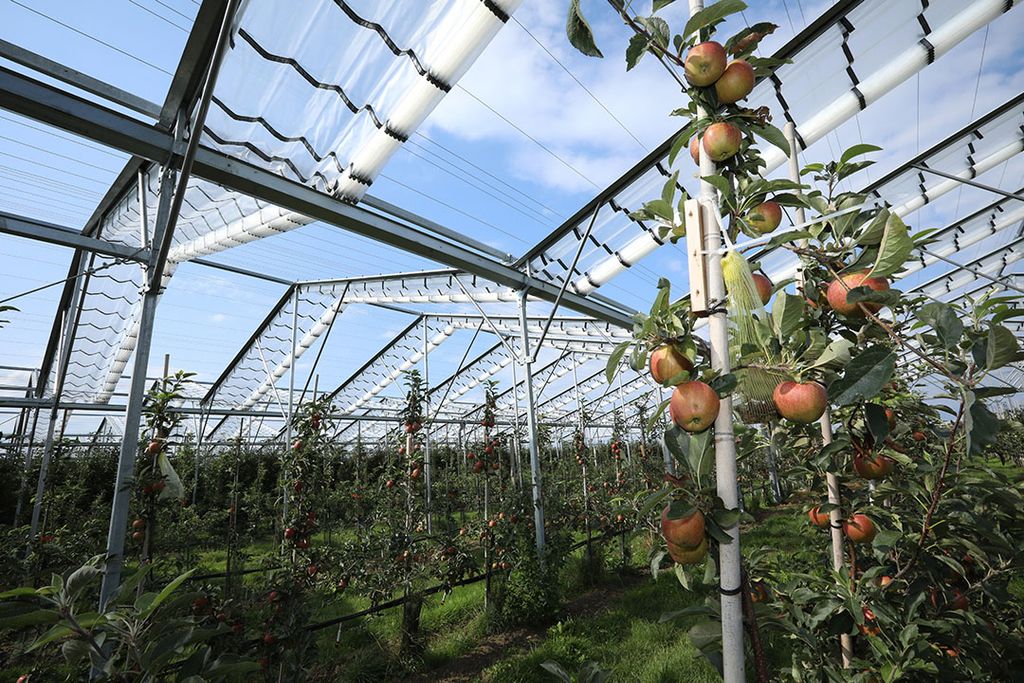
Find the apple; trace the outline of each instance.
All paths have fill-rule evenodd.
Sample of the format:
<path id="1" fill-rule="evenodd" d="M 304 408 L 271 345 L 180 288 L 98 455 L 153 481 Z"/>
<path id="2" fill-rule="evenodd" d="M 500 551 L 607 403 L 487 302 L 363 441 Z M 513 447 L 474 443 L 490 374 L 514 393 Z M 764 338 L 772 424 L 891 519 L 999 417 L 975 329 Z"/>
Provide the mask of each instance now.
<path id="1" fill-rule="evenodd" d="M 704 538 L 699 545 L 694 548 L 687 548 L 671 543 L 668 544 L 669 554 L 676 563 L 682 565 L 698 564 L 707 555 L 708 543 L 707 538 Z"/>
<path id="2" fill-rule="evenodd" d="M 142 529 L 147 525 L 144 519 L 139 518 L 134 520 L 131 525 L 133 529 Z"/>
<path id="3" fill-rule="evenodd" d="M 293 539 L 296 535 L 296 531 L 293 527 L 289 527 L 284 530 L 284 538 L 289 540 Z"/>
<path id="4" fill-rule="evenodd" d="M 827 528 L 830 524 L 830 518 L 829 514 L 820 511 L 820 506 L 816 506 L 808 512 L 808 516 L 812 524 L 820 528 Z"/>
<path id="5" fill-rule="evenodd" d="M 714 85 L 719 102 L 723 104 L 732 104 L 747 97 L 753 89 L 755 80 L 754 68 L 746 61 L 738 59 L 728 63 L 724 71 Z"/>
<path id="6" fill-rule="evenodd" d="M 879 455 L 874 458 L 858 454 L 854 456 L 854 469 L 861 478 L 872 480 L 881 478 L 891 473 L 894 467 L 894 461 L 883 455 Z"/>
<path id="7" fill-rule="evenodd" d="M 913 431 L 912 437 L 915 442 L 922 442 L 927 439 L 926 435 L 921 431 Z"/>
<path id="8" fill-rule="evenodd" d="M 864 543 L 871 543 L 877 534 L 877 530 L 872 520 L 864 514 L 859 513 L 854 515 L 851 519 L 843 522 L 843 529 L 844 533 L 852 542 L 857 544 Z"/>
<path id="9" fill-rule="evenodd" d="M 712 124 L 705 129 L 702 142 L 705 151 L 712 160 L 716 162 L 724 161 L 735 155 L 739 150 L 742 140 L 742 134 L 739 128 L 732 123 L 724 122 L 718 122 Z"/>
<path id="10" fill-rule="evenodd" d="M 653 351 L 649 360 L 650 373 L 655 381 L 661 384 L 685 372 L 693 370 L 693 364 L 685 355 L 669 344 L 663 344 Z"/>
<path id="11" fill-rule="evenodd" d="M 694 135 L 689 142 L 689 152 L 694 163 L 698 166 L 700 165 L 700 153 L 699 155 L 700 139 L 698 136 Z"/>
<path id="12" fill-rule="evenodd" d="M 762 235 L 768 234 L 772 232 L 780 225 L 782 218 L 782 208 L 777 202 L 768 200 L 754 207 L 745 217 L 746 222 L 753 230 Z"/>
<path id="13" fill-rule="evenodd" d="M 674 423 L 681 428 L 690 432 L 700 432 L 709 428 L 714 422 L 718 415 L 720 406 L 720 400 L 716 392 L 706 383 L 695 380 L 678 385 L 671 396 L 669 408 L 670 415 Z"/>
<path id="14" fill-rule="evenodd" d="M 755 603 L 766 602 L 770 596 L 767 586 L 761 581 L 756 581 L 750 583 L 749 594 L 751 601 Z"/>
<path id="15" fill-rule="evenodd" d="M 828 397 L 825 388 L 817 382 L 798 383 L 793 381 L 786 381 L 777 385 L 773 393 L 773 400 L 779 413 L 785 418 L 797 423 L 808 424 L 816 421 L 823 415 L 828 403 Z"/>
<path id="16" fill-rule="evenodd" d="M 756 288 L 762 304 L 768 304 L 772 296 L 774 286 L 770 279 L 766 276 L 760 273 L 754 273 L 752 276 Z"/>
<path id="17" fill-rule="evenodd" d="M 662 535 L 668 543 L 687 548 L 694 548 L 700 545 L 705 539 L 705 522 L 704 517 L 700 510 L 695 509 L 686 516 L 678 518 L 669 517 L 670 506 L 666 506 L 662 511 L 661 520 Z"/>
<path id="18" fill-rule="evenodd" d="M 712 40 L 694 45 L 688 52 L 684 62 L 684 73 L 687 80 L 691 85 L 702 87 L 710 86 L 722 76 L 727 67 L 727 55 L 722 45 Z"/>
<path id="19" fill-rule="evenodd" d="M 886 408 L 885 413 L 890 431 L 895 429 L 897 423 L 895 413 L 892 408 Z"/>
<path id="20" fill-rule="evenodd" d="M 154 439 L 149 442 L 146 449 L 146 454 L 151 456 L 156 455 L 161 451 L 162 447 L 161 441 Z"/>
<path id="21" fill-rule="evenodd" d="M 483 461 L 479 460 L 474 463 L 473 470 L 475 473 L 479 473 L 484 470 L 484 465 Z"/>
<path id="22" fill-rule="evenodd" d="M 844 275 L 830 283 L 827 292 L 827 297 L 830 307 L 841 315 L 858 318 L 866 316 L 858 303 L 847 303 L 847 297 L 848 291 L 861 286 L 867 287 L 874 291 L 887 291 L 890 287 L 888 280 L 881 277 L 868 277 L 868 271 L 862 271 Z M 874 313 L 881 309 L 883 305 L 876 303 L 863 303 L 864 307 L 869 311 Z"/>

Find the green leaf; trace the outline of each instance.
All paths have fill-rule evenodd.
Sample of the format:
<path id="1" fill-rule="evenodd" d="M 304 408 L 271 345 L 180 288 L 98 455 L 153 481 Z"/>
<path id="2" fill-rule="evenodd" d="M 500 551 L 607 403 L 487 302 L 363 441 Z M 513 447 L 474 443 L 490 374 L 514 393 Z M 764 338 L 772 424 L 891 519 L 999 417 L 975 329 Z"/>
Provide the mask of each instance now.
<path id="1" fill-rule="evenodd" d="M 731 373 L 723 375 L 719 375 L 710 380 L 709 385 L 717 393 L 720 398 L 724 398 L 730 394 L 735 390 L 738 381 L 736 376 Z"/>
<path id="2" fill-rule="evenodd" d="M 611 384 L 620 366 L 621 360 L 625 353 L 628 349 L 632 342 L 630 341 L 624 341 L 616 346 L 610 355 L 606 367 L 606 378 L 608 383 Z"/>
<path id="3" fill-rule="evenodd" d="M 791 151 L 788 141 L 782 130 L 770 124 L 761 125 L 751 125 L 751 129 L 754 133 L 779 149 L 788 157 Z"/>
<path id="4" fill-rule="evenodd" d="M 165 601 L 172 595 L 175 590 L 195 572 L 195 568 L 179 576 L 162 589 L 160 593 L 155 596 L 152 601 L 141 610 L 140 618 L 145 619 L 149 617 Z"/>
<path id="5" fill-rule="evenodd" d="M 829 366 L 838 369 L 844 367 L 850 361 L 851 357 L 850 351 L 854 344 L 850 340 L 843 338 L 839 338 L 831 341 L 818 358 L 811 364 L 810 368 L 823 367 Z"/>
<path id="6" fill-rule="evenodd" d="M 1001 325 L 992 325 L 989 329 L 986 351 L 986 369 L 993 370 L 1004 366 L 1014 360 L 1019 350 L 1019 344 L 1014 334 L 1007 328 Z"/>
<path id="7" fill-rule="evenodd" d="M 678 581 L 685 590 L 690 590 L 690 580 L 688 574 L 682 565 L 675 564 L 674 571 Z"/>
<path id="8" fill-rule="evenodd" d="M 988 446 L 996 442 L 1001 426 L 1001 421 L 980 401 L 976 400 L 974 392 L 967 392 L 967 400 L 965 404 L 964 427 L 967 438 L 969 452 L 973 454 L 979 454 Z"/>
<path id="9" fill-rule="evenodd" d="M 948 350 L 954 350 L 959 343 L 964 331 L 964 327 L 953 307 L 943 302 L 931 302 L 920 307 L 916 313 L 919 320 L 931 326 L 944 348 Z"/>
<path id="10" fill-rule="evenodd" d="M 580 8 L 580 0 L 570 0 L 566 26 L 566 31 L 570 44 L 585 55 L 595 57 L 603 58 L 603 55 L 596 45 L 592 31 Z"/>
<path id="11" fill-rule="evenodd" d="M 652 12 L 656 12 L 668 5 L 672 4 L 676 0 L 653 0 Z"/>
<path id="12" fill-rule="evenodd" d="M 7 605 L 0 615 L 0 629 L 21 629 L 46 624 L 55 624 L 59 619 L 59 612 L 49 609 L 39 609 L 32 605 L 26 604 Z"/>
<path id="13" fill-rule="evenodd" d="M 745 10 L 748 6 L 741 0 L 720 0 L 691 15 L 685 26 L 682 34 L 685 39 L 702 29 L 719 21 L 732 14 Z"/>
<path id="14" fill-rule="evenodd" d="M 865 403 L 864 408 L 867 425 L 875 444 L 882 444 L 889 435 L 889 425 L 885 409 L 883 406 L 873 403 Z"/>
<path id="15" fill-rule="evenodd" d="M 805 240 L 814 236 L 809 232 L 802 230 L 791 230 L 774 236 L 766 245 L 766 249 L 772 249 L 781 245 L 800 240 Z"/>
<path id="16" fill-rule="evenodd" d="M 801 297 L 791 294 L 786 294 L 783 296 L 777 297 L 772 307 L 771 312 L 773 326 L 778 336 L 784 339 L 788 337 L 802 325 L 804 318 L 804 303 Z"/>
<path id="17" fill-rule="evenodd" d="M 907 227 L 901 219 L 894 214 L 890 214 L 886 222 L 885 230 L 879 246 L 878 257 L 868 276 L 881 277 L 888 277 L 902 268 L 914 247 L 914 243 L 909 234 Z"/>
<path id="18" fill-rule="evenodd" d="M 889 210 L 883 209 L 878 212 L 866 226 L 856 240 L 856 245 L 861 246 L 869 245 L 872 246 L 877 245 L 881 242 L 889 216 Z"/>
<path id="19" fill-rule="evenodd" d="M 834 381 L 829 390 L 831 401 L 841 406 L 869 399 L 877 395 L 891 378 L 895 369 L 896 351 L 883 345 L 875 345 L 860 353 L 851 360 L 843 376 Z"/>
<path id="20" fill-rule="evenodd" d="M 713 186 L 724 196 L 730 195 L 732 189 L 729 181 L 724 177 L 720 175 L 713 175 L 709 176 L 703 176 L 700 178 Z"/>
<path id="21" fill-rule="evenodd" d="M 843 152 L 838 163 L 844 164 L 854 157 L 869 153 L 882 150 L 882 148 L 871 144 L 861 143 L 852 146 Z"/>
<path id="22" fill-rule="evenodd" d="M 645 35 L 641 33 L 635 33 L 630 39 L 625 53 L 626 63 L 626 70 L 629 71 L 635 67 L 647 52 L 648 41 Z"/>

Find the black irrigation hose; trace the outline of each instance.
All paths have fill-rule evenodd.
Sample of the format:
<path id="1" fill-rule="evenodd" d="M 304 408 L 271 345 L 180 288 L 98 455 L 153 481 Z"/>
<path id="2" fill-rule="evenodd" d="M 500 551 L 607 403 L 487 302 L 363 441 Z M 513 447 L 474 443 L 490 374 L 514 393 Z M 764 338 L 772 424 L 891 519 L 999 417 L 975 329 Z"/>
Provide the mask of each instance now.
<path id="1" fill-rule="evenodd" d="M 408 597 L 403 596 L 371 607 L 361 611 L 338 617 L 322 622 L 310 624 L 303 628 L 307 631 L 315 631 L 349 621 L 374 614 L 404 604 Z M 454 588 L 469 585 L 486 579 L 490 572 L 484 570 L 482 574 L 450 584 L 440 584 L 421 591 L 417 591 L 414 595 L 420 597 L 431 595 L 447 588 Z M 626 532 L 620 531 L 615 531 L 578 542 L 569 548 L 568 552 L 572 552 L 594 542 L 612 538 Z"/>
<path id="2" fill-rule="evenodd" d="M 235 577 L 250 574 L 274 571 L 285 567 L 279 565 L 278 566 L 254 568 L 235 572 L 222 572 L 190 576 L 186 581 L 200 581 L 205 580 Z"/>

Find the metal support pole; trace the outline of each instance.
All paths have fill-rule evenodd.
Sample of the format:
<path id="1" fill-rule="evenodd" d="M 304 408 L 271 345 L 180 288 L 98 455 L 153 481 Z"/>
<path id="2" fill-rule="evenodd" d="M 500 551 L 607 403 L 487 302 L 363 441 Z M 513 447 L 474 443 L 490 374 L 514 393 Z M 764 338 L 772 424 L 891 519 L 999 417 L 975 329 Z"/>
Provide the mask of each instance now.
<path id="1" fill-rule="evenodd" d="M 524 289 L 520 294 L 520 317 L 524 375 L 524 381 L 526 392 L 526 416 L 529 442 L 532 496 L 534 505 L 534 519 L 537 551 L 543 563 L 545 541 L 544 516 L 537 425 L 536 407 L 532 381 L 532 368 L 533 364 L 529 350 L 529 335 L 527 325 L 527 293 Z"/>
<path id="2" fill-rule="evenodd" d="M 201 132 L 230 30 L 237 0 L 229 0 L 225 12 L 191 129 L 192 133 L 182 161 L 180 180 L 172 164 L 165 163 L 161 172 L 157 219 L 153 237 L 154 248 L 146 267 L 147 283 L 143 296 L 133 370 L 125 418 L 125 428 L 120 451 L 107 541 L 106 562 L 100 592 L 99 609 L 103 612 L 119 588 L 130 499 L 129 487 L 133 476 L 138 446 L 139 426 L 145 395 L 146 375 L 151 347 L 153 327 L 164 268 L 179 210 L 184 199 L 185 189 L 198 146 Z M 186 113 L 181 109 L 175 127 L 175 143 L 184 138 Z"/>
<path id="3" fill-rule="evenodd" d="M 32 459 L 32 450 L 34 446 L 35 434 L 37 427 L 40 408 L 36 407 L 32 412 L 31 426 L 29 428 L 28 439 L 25 451 L 25 455 L 21 480 L 13 523 L 16 527 L 20 519 L 25 495 L 28 484 L 28 480 Z M 31 379 L 30 381 L 29 393 L 33 390 Z"/>
<path id="4" fill-rule="evenodd" d="M 159 299 L 159 287 L 164 263 L 157 263 L 155 254 L 148 267 L 147 283 L 143 296 L 138 335 L 127 406 L 124 431 L 119 456 L 106 549 L 106 563 L 100 591 L 100 611 L 103 612 L 119 588 L 131 493 L 129 488 L 133 477 L 138 448 L 140 424 L 146 389 L 146 372 L 148 368 L 156 306 Z M 172 167 L 166 165 L 161 173 L 159 206 L 154 240 L 161 240 L 167 225 L 167 220 L 176 174 Z"/>
<path id="5" fill-rule="evenodd" d="M 523 481 L 522 478 L 521 446 L 520 409 L 518 390 L 518 380 L 517 363 L 513 362 L 512 365 L 513 383 L 512 390 L 513 395 L 514 425 L 514 429 L 515 437 L 514 441 L 515 475 L 518 486 L 521 490 Z"/>
<path id="6" fill-rule="evenodd" d="M 702 179 L 700 186 L 700 203 L 705 228 L 703 257 L 706 263 L 708 299 L 713 310 L 709 317 L 709 343 L 712 368 L 723 375 L 730 373 L 728 321 L 724 306 L 727 295 L 725 289 L 719 252 L 722 242 L 720 230 L 717 192 L 713 185 Z M 744 639 L 742 601 L 742 578 L 739 528 L 737 524 L 726 531 L 732 542 L 720 545 L 719 571 L 720 575 L 722 634 L 723 676 L 725 683 L 745 683 Z M 732 417 L 732 398 L 727 396 L 721 400 L 720 410 L 714 424 L 715 457 L 717 493 L 726 508 L 734 509 L 738 507 L 736 457 Z M 700 144 L 700 177 L 705 178 L 717 174 L 716 166 Z M 691 16 L 704 8 L 704 0 L 690 0 L 689 8 Z M 697 118 L 703 118 L 707 113 L 698 107 Z"/>
<path id="7" fill-rule="evenodd" d="M 838 476 L 832 471 L 827 471 L 826 476 L 828 502 L 836 507 L 829 512 L 830 522 L 832 561 L 833 569 L 839 571 L 844 565 L 844 539 L 840 506 L 841 502 Z M 795 126 L 792 122 L 785 124 L 784 131 L 790 146 L 791 152 L 788 162 L 790 179 L 800 183 L 800 178 Z M 830 409 L 827 407 L 819 422 L 824 445 L 831 444 L 833 436 Z M 848 668 L 852 659 L 853 651 L 852 637 L 847 634 L 841 634 L 840 639 L 842 661 L 844 668 Z M 803 223 L 806 219 L 803 207 L 797 207 L 795 214 L 798 222 Z M 797 272 L 798 284 L 802 292 L 804 285 L 803 266 Z M 801 194 L 798 188 L 795 193 Z M 801 244 L 806 245 L 806 240 Z"/>
<path id="8" fill-rule="evenodd" d="M 74 324 L 77 309 L 81 302 L 82 288 L 82 277 L 87 259 L 81 258 L 79 262 L 75 283 L 75 294 L 71 304 L 64 314 L 62 339 L 57 362 L 57 374 L 55 381 L 53 406 L 50 412 L 44 448 L 41 458 L 36 491 L 31 517 L 29 537 L 30 542 L 39 532 L 39 525 L 50 460 L 52 455 L 54 438 L 60 400 L 63 389 L 71 347 L 73 342 Z M 45 378 L 40 378 L 40 388 L 45 387 Z"/>
<path id="9" fill-rule="evenodd" d="M 1024 202 L 1024 195 L 1008 191 L 973 180 L 968 178 L 964 178 L 957 175 L 932 168 L 922 163 L 909 164 L 914 169 L 931 174 L 994 193 L 1012 199 Z"/>
<path id="10" fill-rule="evenodd" d="M 426 528 L 428 534 L 432 534 L 432 475 L 429 426 L 424 424 L 423 435 L 424 469 Z M 423 349 L 423 366 L 424 384 L 423 388 L 424 400 L 423 415 L 430 416 L 429 364 L 428 359 L 429 352 L 428 331 L 428 317 L 423 315 L 423 335 L 422 339 Z"/>
<path id="11" fill-rule="evenodd" d="M 299 286 L 293 286 L 291 334 L 291 353 L 289 367 L 289 382 L 285 448 L 292 449 L 292 441 L 294 410 L 294 397 L 297 333 L 297 323 L 299 296 Z M 289 503 L 289 471 L 286 467 L 283 472 L 282 493 L 282 520 L 287 520 Z M 284 452 L 289 453 L 289 449 Z"/>

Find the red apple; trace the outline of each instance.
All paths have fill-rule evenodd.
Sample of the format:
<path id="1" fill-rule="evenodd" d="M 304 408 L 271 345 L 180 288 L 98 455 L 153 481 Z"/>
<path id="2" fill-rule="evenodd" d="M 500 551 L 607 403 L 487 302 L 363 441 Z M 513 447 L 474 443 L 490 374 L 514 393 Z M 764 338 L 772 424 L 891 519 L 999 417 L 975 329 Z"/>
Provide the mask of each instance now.
<path id="1" fill-rule="evenodd" d="M 718 416 L 720 405 L 720 401 L 716 392 L 708 385 L 700 381 L 691 381 L 678 385 L 674 390 L 670 401 L 669 410 L 671 418 L 676 425 L 689 432 L 700 432 L 709 428 Z"/>
<path id="2" fill-rule="evenodd" d="M 673 518 L 669 516 L 670 506 L 666 506 L 663 510 L 661 517 L 661 523 L 662 535 L 668 543 L 687 548 L 695 548 L 705 540 L 705 519 L 700 510 L 695 509 L 687 515 L 679 518 Z"/>
<path id="3" fill-rule="evenodd" d="M 873 458 L 858 454 L 854 456 L 854 469 L 861 478 L 872 480 L 879 479 L 891 473 L 895 463 L 889 458 L 883 455 L 879 455 Z"/>
<path id="4" fill-rule="evenodd" d="M 920 431 L 913 431 L 912 437 L 915 442 L 922 442 L 927 439 L 926 435 Z"/>
<path id="5" fill-rule="evenodd" d="M 693 370 L 693 364 L 685 355 L 669 344 L 664 344 L 651 353 L 649 364 L 651 375 L 655 381 L 661 384 L 679 375 L 683 372 Z"/>
<path id="6" fill-rule="evenodd" d="M 738 127 L 728 122 L 718 122 L 710 125 L 704 132 L 702 143 L 705 151 L 712 160 L 716 162 L 724 161 L 735 155 L 739 150 L 742 140 L 742 133 Z"/>
<path id="7" fill-rule="evenodd" d="M 762 235 L 768 234 L 772 232 L 780 225 L 782 218 L 782 211 L 781 207 L 777 202 L 768 200 L 756 206 L 747 214 L 745 219 L 748 225 L 755 231 Z"/>
<path id="8" fill-rule="evenodd" d="M 752 277 L 762 304 L 768 304 L 772 296 L 773 288 L 773 284 L 767 276 L 759 273 L 754 273 Z"/>
<path id="9" fill-rule="evenodd" d="M 877 530 L 872 520 L 864 514 L 859 513 L 854 515 L 851 519 L 843 523 L 843 530 L 845 535 L 854 543 L 871 543 L 877 534 Z"/>
<path id="10" fill-rule="evenodd" d="M 699 563 L 707 555 L 708 543 L 707 538 L 704 538 L 700 544 L 693 548 L 686 548 L 672 543 L 668 543 L 668 550 L 671 557 L 677 564 L 684 565 L 690 565 Z"/>
<path id="11" fill-rule="evenodd" d="M 748 97 L 754 86 L 755 76 L 753 67 L 747 62 L 743 60 L 734 60 L 727 65 L 724 71 L 714 85 L 719 102 L 723 104 L 731 104 Z"/>
<path id="12" fill-rule="evenodd" d="M 887 420 L 890 431 L 896 428 L 896 416 L 894 410 L 890 408 L 886 408 L 885 413 Z"/>
<path id="13" fill-rule="evenodd" d="M 816 506 L 808 512 L 808 516 L 812 524 L 820 528 L 827 528 L 830 524 L 830 518 L 829 514 L 820 511 L 820 506 Z"/>
<path id="14" fill-rule="evenodd" d="M 844 274 L 838 279 L 831 282 L 827 291 L 827 299 L 832 309 L 841 315 L 852 317 L 866 317 L 859 304 L 846 302 L 848 291 L 860 286 L 865 286 L 874 291 L 886 291 L 890 288 L 889 283 L 885 278 L 877 277 L 867 277 L 867 271 Z M 883 305 L 876 303 L 863 303 L 864 307 L 869 311 L 874 313 L 881 309 Z"/>
<path id="15" fill-rule="evenodd" d="M 700 165 L 700 156 L 699 152 L 700 140 L 698 136 L 694 135 L 690 140 L 689 145 L 689 151 L 694 164 L 698 166 Z"/>
<path id="16" fill-rule="evenodd" d="M 727 67 L 727 55 L 722 45 L 713 41 L 708 41 L 696 45 L 689 50 L 684 62 L 684 71 L 686 79 L 690 84 L 701 87 L 710 86 L 722 76 Z"/>
<path id="17" fill-rule="evenodd" d="M 791 381 L 786 381 L 778 384 L 773 392 L 773 400 L 779 413 L 785 418 L 798 423 L 808 424 L 816 421 L 823 415 L 827 406 L 828 398 L 825 388 L 817 382 L 798 383 Z"/>

